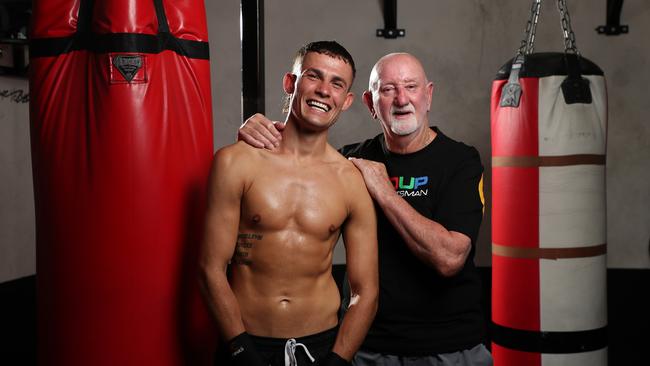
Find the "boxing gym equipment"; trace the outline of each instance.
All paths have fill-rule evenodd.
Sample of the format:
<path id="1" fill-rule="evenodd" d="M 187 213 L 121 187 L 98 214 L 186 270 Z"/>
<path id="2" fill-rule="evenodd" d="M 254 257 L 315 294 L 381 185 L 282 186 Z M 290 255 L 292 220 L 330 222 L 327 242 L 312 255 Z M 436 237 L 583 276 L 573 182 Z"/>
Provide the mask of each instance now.
<path id="1" fill-rule="evenodd" d="M 578 53 L 565 0 L 557 0 L 566 51 L 562 53 L 534 53 L 535 32 L 539 17 L 541 0 L 534 0 L 524 39 L 515 57 L 500 69 L 492 86 L 491 103 L 493 224 L 492 229 L 492 321 L 492 350 L 495 366 L 607 365 L 605 160 L 607 108 L 607 98 L 603 71 Z"/>
<path id="2" fill-rule="evenodd" d="M 41 365 L 87 366 L 92 365 L 208 365 L 214 348 L 213 332 L 207 312 L 199 296 L 195 265 L 202 229 L 206 185 L 212 153 L 211 101 L 206 19 L 203 1 L 123 0 L 103 1 L 47 0 L 33 2 L 30 79 L 32 155 L 36 211 L 37 249 L 38 359 Z"/>

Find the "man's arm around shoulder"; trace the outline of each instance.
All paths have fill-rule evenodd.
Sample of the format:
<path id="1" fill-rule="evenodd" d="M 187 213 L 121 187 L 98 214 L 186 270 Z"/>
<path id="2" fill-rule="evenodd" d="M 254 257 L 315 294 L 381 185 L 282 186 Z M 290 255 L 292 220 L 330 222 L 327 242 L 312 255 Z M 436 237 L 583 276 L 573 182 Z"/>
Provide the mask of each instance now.
<path id="1" fill-rule="evenodd" d="M 397 194 L 389 179 L 384 164 L 364 159 L 352 159 L 352 161 L 362 173 L 369 191 L 384 213 L 387 218 L 400 235 L 411 252 L 423 262 L 435 269 L 443 276 L 447 277 L 454 276 L 463 268 L 471 249 L 471 240 L 468 235 L 454 230 L 449 230 L 439 223 L 420 214 L 403 198 Z M 474 187 L 478 187 L 478 177 L 470 182 Z M 461 172 L 458 177 L 465 176 Z"/>

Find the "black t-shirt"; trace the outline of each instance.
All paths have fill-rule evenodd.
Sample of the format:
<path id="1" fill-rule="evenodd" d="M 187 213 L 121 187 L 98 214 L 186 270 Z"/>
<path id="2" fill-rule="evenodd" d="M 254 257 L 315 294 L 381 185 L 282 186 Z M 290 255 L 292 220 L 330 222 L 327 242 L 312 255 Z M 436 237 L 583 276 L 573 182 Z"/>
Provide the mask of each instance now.
<path id="1" fill-rule="evenodd" d="M 382 134 L 358 144 L 348 145 L 341 149 L 342 154 L 384 163 L 397 192 L 422 215 L 439 223 L 448 230 L 460 232 L 471 238 L 472 248 L 463 269 L 453 277 L 445 278 L 416 258 L 383 213 L 380 207 L 376 205 L 378 220 L 379 271 L 380 278 L 379 309 L 362 347 L 377 352 L 408 356 L 413 356 L 453 352 L 473 347 L 483 341 L 485 329 L 480 303 L 481 283 L 473 261 L 477 236 L 483 213 L 482 197 L 479 188 L 483 170 L 477 150 L 462 143 L 452 140 L 433 127 L 438 136 L 428 145 L 419 151 L 409 154 L 398 154 L 388 151 Z"/>

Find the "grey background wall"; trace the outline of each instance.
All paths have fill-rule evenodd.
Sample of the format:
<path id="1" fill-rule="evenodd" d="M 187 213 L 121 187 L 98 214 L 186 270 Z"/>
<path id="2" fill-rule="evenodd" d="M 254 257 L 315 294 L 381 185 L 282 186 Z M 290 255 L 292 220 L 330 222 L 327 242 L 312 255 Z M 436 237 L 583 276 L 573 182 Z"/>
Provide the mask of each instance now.
<path id="1" fill-rule="evenodd" d="M 298 46 L 313 40 L 336 39 L 350 50 L 357 64 L 357 79 L 353 88 L 357 100 L 332 129 L 330 136 L 331 145 L 337 147 L 373 136 L 380 131 L 358 98 L 366 87 L 370 69 L 378 57 L 389 52 L 408 51 L 419 57 L 435 87 L 430 121 L 450 136 L 477 147 L 485 167 L 487 209 L 478 244 L 477 263 L 481 265 L 490 265 L 490 158 L 489 95 L 492 78 L 499 67 L 513 55 L 522 37 L 531 2 L 519 0 L 398 0 L 398 27 L 406 29 L 406 37 L 391 40 L 375 37 L 375 30 L 384 27 L 380 1 L 376 0 L 265 0 L 266 111 L 272 119 L 283 119 L 280 110 L 282 95 L 280 80 Z M 579 48 L 582 54 L 601 66 L 608 80 L 609 108 L 607 175 L 608 231 L 608 267 L 613 268 L 650 268 L 650 174 L 647 169 L 650 159 L 650 105 L 647 101 L 650 74 L 647 70 L 650 54 L 645 37 L 650 33 L 650 4 L 643 0 L 629 0 L 625 2 L 622 19 L 630 28 L 631 34 L 615 37 L 597 35 L 594 28 L 605 23 L 605 0 L 567 0 Z M 0 282 L 34 274 L 33 205 L 29 148 L 28 106 L 0 98 L 0 242 Z M 209 0 L 206 4 L 210 35 L 215 136 L 215 149 L 235 141 L 237 128 L 241 122 L 241 59 L 239 1 Z M 536 45 L 536 51 L 559 51 L 563 47 L 555 1 L 544 1 Z M 0 90 L 27 89 L 26 80 L 0 76 Z M 338 249 L 334 260 L 339 263 L 344 260 L 343 252 Z"/>
<path id="2" fill-rule="evenodd" d="M 0 76 L 0 283 L 13 279 L 35 274 L 35 250 L 34 215 L 32 182 L 31 159 L 29 137 L 29 109 L 28 104 L 21 101 L 21 96 L 28 95 L 28 81 L 23 78 Z"/>
<path id="3" fill-rule="evenodd" d="M 353 91 L 358 98 L 351 108 L 342 115 L 330 134 L 330 144 L 337 147 L 373 136 L 381 131 L 360 101 L 360 95 L 366 87 L 370 69 L 379 57 L 389 52 L 406 51 L 419 57 L 435 87 L 430 121 L 452 137 L 478 147 L 485 167 L 487 208 L 478 243 L 477 262 L 481 265 L 490 265 L 490 206 L 491 202 L 489 93 L 492 79 L 500 66 L 513 56 L 521 40 L 532 2 L 519 0 L 399 0 L 397 27 L 406 29 L 406 37 L 389 40 L 375 37 L 375 29 L 383 28 L 382 1 L 370 0 L 347 1 L 265 0 L 264 5 L 265 38 L 266 112 L 272 119 L 280 120 L 284 118 L 280 111 L 282 98 L 281 77 L 288 69 L 292 56 L 300 45 L 313 40 L 334 39 L 343 44 L 355 58 L 358 72 Z M 621 21 L 630 26 L 631 34 L 615 37 L 599 36 L 594 29 L 605 23 L 606 0 L 567 0 L 579 49 L 583 55 L 595 62 L 605 71 L 608 82 L 609 108 L 607 175 L 608 231 L 608 267 L 613 268 L 650 268 L 650 174 L 647 169 L 650 161 L 650 109 L 646 91 L 650 82 L 650 75 L 647 71 L 650 53 L 645 36 L 650 33 L 650 4 L 643 0 L 629 0 L 625 2 Z M 238 2 L 213 1 L 207 3 L 211 39 L 215 106 L 215 145 L 219 147 L 234 141 L 241 117 L 238 89 L 241 85 L 239 52 Z M 544 1 L 536 43 L 536 51 L 563 51 L 559 14 L 553 1 Z M 344 258 L 339 245 L 334 261 L 341 262 Z"/>

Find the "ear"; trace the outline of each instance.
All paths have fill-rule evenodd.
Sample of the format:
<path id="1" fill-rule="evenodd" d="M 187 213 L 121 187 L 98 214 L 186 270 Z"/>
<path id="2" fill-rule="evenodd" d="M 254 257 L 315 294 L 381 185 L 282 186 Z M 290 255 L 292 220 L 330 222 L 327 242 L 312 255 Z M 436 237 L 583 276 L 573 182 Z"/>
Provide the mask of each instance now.
<path id="1" fill-rule="evenodd" d="M 426 86 L 427 90 L 427 96 L 428 102 L 427 100 L 428 105 L 427 107 L 427 111 L 430 111 L 432 100 L 432 96 L 434 88 L 433 82 L 431 82 L 429 81 Z"/>
<path id="2" fill-rule="evenodd" d="M 342 107 L 342 110 L 347 110 L 351 105 L 354 99 L 354 95 L 352 92 L 348 92 L 345 100 Z"/>
<path id="3" fill-rule="evenodd" d="M 295 89 L 295 84 L 297 77 L 295 74 L 289 72 L 284 75 L 283 80 L 283 88 L 285 93 L 290 95 L 294 93 Z"/>
<path id="4" fill-rule="evenodd" d="M 377 114 L 374 108 L 372 94 L 369 90 L 368 90 L 364 92 L 362 96 L 363 102 L 366 105 L 370 112 L 373 119 L 377 119 Z"/>

